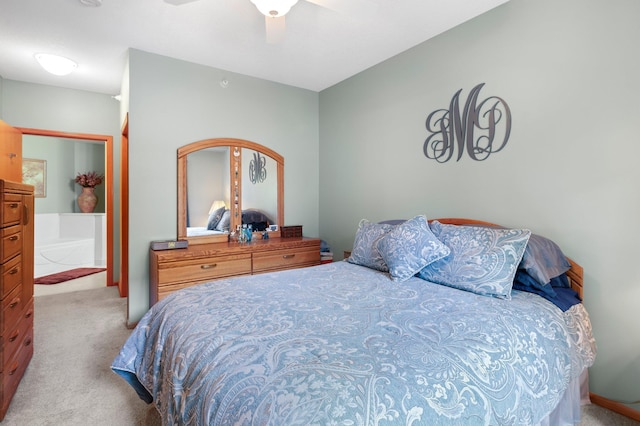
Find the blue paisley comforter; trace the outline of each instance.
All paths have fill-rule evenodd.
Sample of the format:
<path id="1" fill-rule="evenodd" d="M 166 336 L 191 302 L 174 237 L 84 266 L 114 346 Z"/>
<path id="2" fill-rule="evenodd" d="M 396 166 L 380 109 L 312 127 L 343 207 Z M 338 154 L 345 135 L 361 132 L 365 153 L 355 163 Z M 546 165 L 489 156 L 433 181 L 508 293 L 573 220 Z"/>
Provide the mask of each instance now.
<path id="1" fill-rule="evenodd" d="M 550 413 L 559 402 L 569 382 L 594 362 L 595 348 L 588 314 L 581 303 L 564 312 L 538 295 L 514 291 L 512 300 L 491 298 L 427 282 L 415 277 L 401 284 L 392 282 L 387 274 L 343 261 L 315 267 L 215 281 L 176 292 L 155 305 L 141 320 L 112 364 L 112 369 L 129 381 L 143 399 L 155 404 L 166 424 L 215 425 L 424 425 L 534 425 Z"/>

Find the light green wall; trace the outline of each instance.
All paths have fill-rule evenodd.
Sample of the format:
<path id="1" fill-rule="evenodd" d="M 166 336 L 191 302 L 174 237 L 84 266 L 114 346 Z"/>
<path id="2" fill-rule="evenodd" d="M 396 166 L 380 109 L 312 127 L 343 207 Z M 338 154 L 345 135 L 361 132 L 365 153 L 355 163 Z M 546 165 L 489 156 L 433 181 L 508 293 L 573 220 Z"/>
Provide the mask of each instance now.
<path id="1" fill-rule="evenodd" d="M 113 136 L 114 168 L 113 178 L 114 208 L 114 231 L 113 235 L 114 247 L 114 278 L 119 277 L 119 200 L 117 195 L 119 191 L 119 170 L 120 134 L 119 103 L 109 95 L 28 83 L 4 79 L 0 101 L 3 113 L 3 120 L 11 126 L 47 130 L 52 130 L 71 133 L 109 135 Z M 77 147 L 74 158 L 86 157 L 87 153 L 81 153 Z M 24 156 L 40 158 L 38 151 Z M 38 208 L 41 199 L 36 199 L 36 208 Z M 55 167 L 52 163 L 48 162 L 48 168 Z M 76 168 L 72 170 L 75 178 Z M 74 163 L 74 167 L 82 166 Z"/>
<path id="2" fill-rule="evenodd" d="M 77 202 L 77 197 L 81 192 L 82 187 L 74 182 L 76 174 L 93 171 L 104 175 L 105 167 L 104 144 L 70 139 L 30 135 L 23 135 L 23 158 L 37 159 L 46 161 L 46 197 L 39 197 L 35 199 L 35 213 L 69 213 L 80 212 Z M 98 199 L 95 212 L 105 213 L 105 187 L 104 183 L 94 188 Z"/>
<path id="3" fill-rule="evenodd" d="M 318 93 L 296 88 L 136 50 L 130 50 L 127 84 L 130 90 L 122 95 L 128 100 L 129 124 L 129 186 L 130 199 L 129 244 L 129 322 L 136 322 L 148 309 L 148 250 L 150 241 L 175 238 L 177 217 L 177 149 L 183 145 L 208 138 L 231 137 L 249 140 L 266 146 L 282 155 L 285 160 L 285 224 L 304 224 L 304 235 L 318 237 L 318 190 L 319 186 L 318 143 Z M 226 78 L 230 83 L 225 90 L 219 83 Z"/>
<path id="4" fill-rule="evenodd" d="M 425 214 L 429 217 L 472 217 L 511 226 L 523 226 L 557 241 L 567 254 L 585 267 L 585 304 L 590 313 L 599 350 L 595 366 L 591 370 L 591 391 L 611 399 L 632 400 L 640 399 L 640 331 L 636 309 L 640 298 L 640 271 L 636 266 L 640 252 L 636 222 L 640 214 L 638 191 L 640 146 L 637 129 L 640 106 L 636 96 L 640 91 L 640 57 L 634 47 L 640 40 L 640 3 L 634 0 L 515 0 L 320 93 L 320 232 L 341 259 L 342 250 L 351 248 L 359 219 L 379 220 Z M 427 115 L 436 109 L 447 108 L 454 93 L 463 88 L 463 102 L 470 89 L 484 81 L 481 99 L 494 95 L 507 100 L 513 115 L 513 129 L 507 148 L 482 162 L 475 162 L 466 155 L 460 160 L 440 164 L 423 156 L 422 146 L 427 135 L 424 125 Z"/>

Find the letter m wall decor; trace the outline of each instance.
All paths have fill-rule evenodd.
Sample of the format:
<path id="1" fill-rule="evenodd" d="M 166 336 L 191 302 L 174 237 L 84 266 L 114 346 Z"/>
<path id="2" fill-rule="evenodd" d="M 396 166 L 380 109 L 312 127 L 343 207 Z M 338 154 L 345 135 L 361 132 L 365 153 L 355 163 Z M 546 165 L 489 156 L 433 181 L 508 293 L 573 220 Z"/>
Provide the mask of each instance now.
<path id="1" fill-rule="evenodd" d="M 426 129 L 430 134 L 424 142 L 423 151 L 425 156 L 438 162 L 443 163 L 456 156 L 456 162 L 460 160 L 464 152 L 472 159 L 478 161 L 486 160 L 491 154 L 501 151 L 507 144 L 511 129 L 511 113 L 507 104 L 501 97 L 491 96 L 483 100 L 479 100 L 480 91 L 486 83 L 481 83 L 474 87 L 470 92 L 462 110 L 460 98 L 462 89 L 458 90 L 453 96 L 448 109 L 439 109 L 429 114 L 426 120 Z"/>

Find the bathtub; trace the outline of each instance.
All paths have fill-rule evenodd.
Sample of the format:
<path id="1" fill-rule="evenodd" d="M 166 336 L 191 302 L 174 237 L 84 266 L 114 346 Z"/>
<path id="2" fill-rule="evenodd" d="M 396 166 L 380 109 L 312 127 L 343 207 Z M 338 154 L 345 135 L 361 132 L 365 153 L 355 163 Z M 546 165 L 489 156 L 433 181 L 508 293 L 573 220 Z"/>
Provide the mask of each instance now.
<path id="1" fill-rule="evenodd" d="M 34 277 L 39 277 L 81 267 L 104 267 L 106 263 L 104 258 L 105 248 L 105 225 L 104 214 L 76 213 L 35 214 L 34 270 Z"/>

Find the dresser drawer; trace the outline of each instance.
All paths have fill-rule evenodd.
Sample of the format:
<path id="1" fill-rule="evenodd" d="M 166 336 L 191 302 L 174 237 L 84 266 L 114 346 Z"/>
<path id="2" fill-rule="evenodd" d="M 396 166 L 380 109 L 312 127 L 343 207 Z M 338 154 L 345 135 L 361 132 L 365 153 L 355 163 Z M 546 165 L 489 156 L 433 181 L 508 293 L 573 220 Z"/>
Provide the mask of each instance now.
<path id="1" fill-rule="evenodd" d="M 253 273 L 263 272 L 302 267 L 311 266 L 320 264 L 320 249 L 316 246 L 306 247 L 286 249 L 263 252 L 257 252 L 253 254 Z"/>
<path id="2" fill-rule="evenodd" d="M 204 282 L 223 277 L 247 274 L 251 274 L 251 256 L 248 252 L 247 254 L 232 255 L 207 258 L 164 263 L 158 266 L 158 283 L 159 287 L 168 284 L 173 284 L 187 282 L 195 283 L 200 282 Z M 162 288 L 158 288 L 159 293 L 163 292 Z"/>
<path id="3" fill-rule="evenodd" d="M 22 289 L 19 285 L 6 296 L 2 301 L 2 311 L 0 324 L 2 325 L 1 330 L 3 334 L 8 330 L 12 330 L 21 318 L 21 314 L 26 308 L 26 303 L 30 302 L 22 299 Z"/>
<path id="4" fill-rule="evenodd" d="M 22 277 L 22 257 L 18 255 L 0 266 L 0 299 L 2 299 L 12 290 L 21 283 Z"/>
<path id="5" fill-rule="evenodd" d="M 1 226 L 4 227 L 11 225 L 17 224 L 21 224 L 22 210 L 22 195 L 10 194 L 4 193 L 2 200 L 2 221 Z"/>
<path id="6" fill-rule="evenodd" d="M 21 313 L 21 320 L 17 325 L 17 326 L 5 333 L 2 338 L 3 342 L 1 362 L 2 370 L 3 371 L 8 362 L 17 352 L 23 348 L 30 346 L 33 342 L 33 300 L 31 302 L 25 311 Z"/>
<path id="7" fill-rule="evenodd" d="M 20 381 L 23 376 L 30 361 L 33 355 L 33 343 L 32 345 L 33 334 L 27 334 L 21 342 L 21 349 L 17 352 L 5 364 L 2 372 L 0 376 L 2 383 L 2 413 L 5 413 L 17 388 Z"/>
<path id="8" fill-rule="evenodd" d="M 22 239 L 21 226 L 17 225 L 2 229 L 0 233 L 1 237 L 0 254 L 0 262 L 4 263 L 21 251 L 22 245 Z"/>
<path id="9" fill-rule="evenodd" d="M 158 286 L 157 297 L 154 301 L 155 303 L 172 294 L 179 290 L 197 285 L 206 283 L 211 281 L 211 279 L 207 279 L 200 282 L 186 282 L 175 284 L 171 284 Z M 234 275 L 235 276 L 249 275 L 249 273 Z M 216 277 L 220 279 L 225 277 Z"/>

